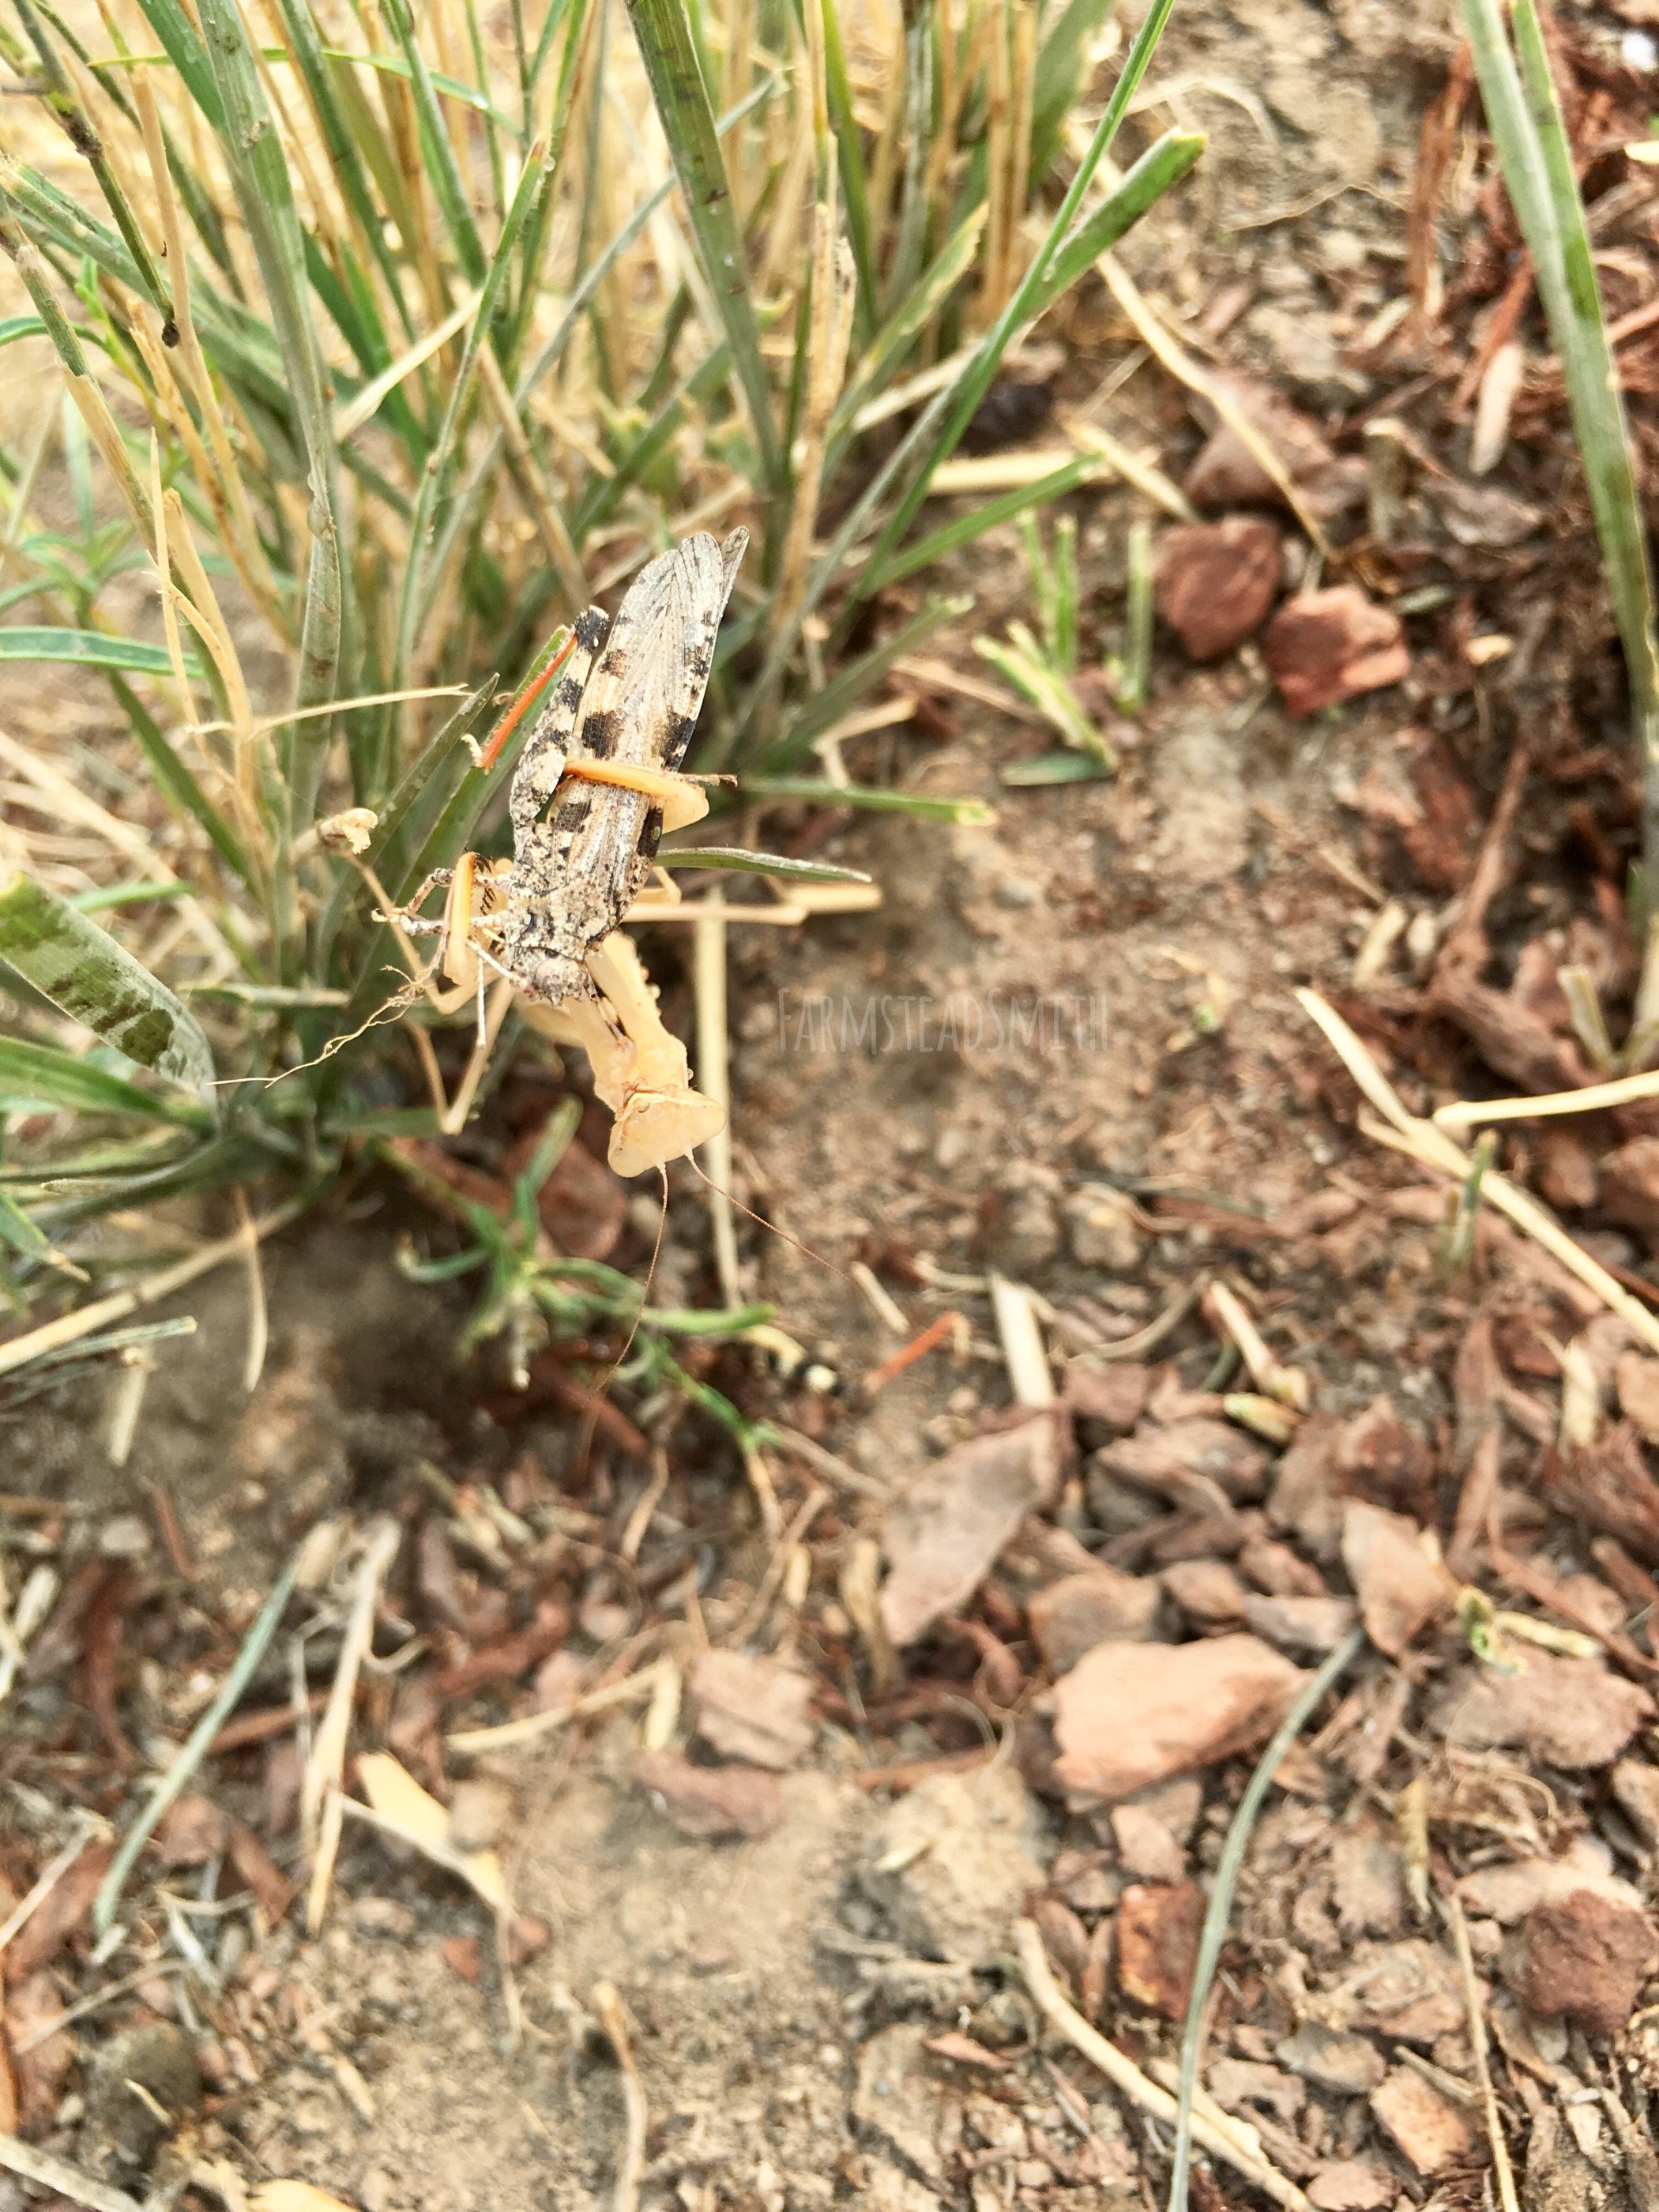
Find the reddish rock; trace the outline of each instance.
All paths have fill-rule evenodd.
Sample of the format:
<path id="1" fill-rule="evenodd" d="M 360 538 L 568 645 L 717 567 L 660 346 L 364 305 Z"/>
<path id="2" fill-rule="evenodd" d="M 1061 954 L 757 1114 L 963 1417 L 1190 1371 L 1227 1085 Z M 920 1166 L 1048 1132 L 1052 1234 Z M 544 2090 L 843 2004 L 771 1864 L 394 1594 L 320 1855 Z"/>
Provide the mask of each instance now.
<path id="1" fill-rule="evenodd" d="M 1420 2075 L 1402 2066 L 1392 2071 L 1369 2100 L 1375 2116 L 1414 2170 L 1421 2176 L 1429 2177 L 1470 2157 L 1476 2142 L 1471 2117 L 1437 2094 Z"/>
<path id="2" fill-rule="evenodd" d="M 684 1834 L 703 1838 L 764 1836 L 775 1826 L 781 1813 L 781 1789 L 776 1775 L 763 1769 L 740 1766 L 701 1767 L 672 1752 L 663 1751 L 642 1754 L 635 1762 L 635 1779 L 660 1799 L 669 1818 Z"/>
<path id="3" fill-rule="evenodd" d="M 1222 658 L 1257 629 L 1272 608 L 1282 581 L 1282 547 L 1279 530 L 1263 517 L 1233 515 L 1216 523 L 1178 526 L 1165 532 L 1159 544 L 1155 599 L 1158 613 L 1176 634 L 1188 658 L 1204 663 Z"/>
<path id="4" fill-rule="evenodd" d="M 1356 586 L 1342 586 L 1297 595 L 1284 604 L 1267 630 L 1264 650 L 1268 669 L 1279 686 L 1286 712 L 1294 717 L 1308 714 L 1404 679 L 1411 662 L 1398 616 L 1367 599 Z"/>
<path id="5" fill-rule="evenodd" d="M 470 1984 L 477 1984 L 481 1972 L 481 1954 L 477 1936 L 470 1935 L 458 1935 L 443 1938 L 440 1944 L 440 1952 L 447 1966 L 461 1979 Z"/>
<path id="6" fill-rule="evenodd" d="M 1068 1672 L 1091 1650 L 1106 1642 L 1145 1642 L 1154 1636 L 1161 1605 L 1160 1585 L 1152 1578 L 1134 1577 L 1103 1562 L 1063 1577 L 1032 1597 L 1027 1609 L 1030 1629 L 1048 1668 L 1056 1676 Z"/>
<path id="7" fill-rule="evenodd" d="M 1380 1650 L 1397 1659 L 1428 1621 L 1451 1610 L 1453 1590 L 1449 1577 L 1425 1554 L 1418 1527 L 1405 1517 L 1352 1498 L 1345 1508 L 1342 1542 L 1343 1561 L 1355 1588 L 1368 1636 Z"/>
<path id="8" fill-rule="evenodd" d="M 1205 1909 L 1204 1893 L 1193 1883 L 1133 1885 L 1123 1891 L 1116 1917 L 1118 1978 L 1122 1995 L 1130 2002 L 1174 2020 L 1182 2017 L 1188 1999 Z"/>
<path id="9" fill-rule="evenodd" d="M 1337 1481 L 1340 1492 L 1412 1513 L 1420 1522 L 1432 1518 L 1434 1458 L 1423 1437 L 1404 1422 L 1387 1395 L 1379 1395 L 1366 1408 L 1341 1425 L 1335 1452 Z"/>
<path id="10" fill-rule="evenodd" d="M 1260 1744 L 1282 1718 L 1304 1677 L 1288 1660 L 1249 1634 L 1232 1634 L 1176 1647 L 1119 1642 L 1100 1644 L 1056 1683 L 1054 1689 L 1055 1778 L 1082 1797 L 1110 1801 Z"/>
<path id="11" fill-rule="evenodd" d="M 1525 1917 L 1513 1954 L 1505 1956 L 1503 1972 L 1516 1993 L 1534 2011 L 1547 2015 L 1565 2015 L 1605 2036 L 1617 2035 L 1627 2023 L 1648 1974 L 1659 1964 L 1659 1930 L 1640 1908 L 1588 1889 L 1577 1889 L 1540 1903 Z"/>
<path id="12" fill-rule="evenodd" d="M 1152 1377 L 1152 1369 L 1143 1363 L 1124 1361 L 1104 1366 L 1093 1366 L 1080 1359 L 1071 1362 L 1065 1370 L 1062 1394 L 1065 1405 L 1077 1417 L 1124 1432 L 1133 1430 L 1144 1412 Z"/>

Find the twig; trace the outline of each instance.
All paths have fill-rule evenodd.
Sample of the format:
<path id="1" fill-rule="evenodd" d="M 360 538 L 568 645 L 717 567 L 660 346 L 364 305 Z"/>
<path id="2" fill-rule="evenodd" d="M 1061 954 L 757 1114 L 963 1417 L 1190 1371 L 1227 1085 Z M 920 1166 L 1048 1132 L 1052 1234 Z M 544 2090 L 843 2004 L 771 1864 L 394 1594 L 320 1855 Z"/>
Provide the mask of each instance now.
<path id="1" fill-rule="evenodd" d="M 605 2033 L 612 2045 L 623 2083 L 626 2120 L 625 2142 L 618 2166 L 612 2212 L 635 2212 L 645 2162 L 647 2112 L 644 2092 L 631 2048 L 625 2010 L 618 1993 L 612 1984 L 603 1980 L 593 1986 L 592 2003 Z"/>
<path id="2" fill-rule="evenodd" d="M 11 2135 L 0 2135 L 0 2166 L 94 2212 L 141 2212 L 137 2200 L 129 2194 L 82 2172 L 80 2169 L 44 2150 L 24 2143 Z"/>
<path id="3" fill-rule="evenodd" d="M 994 1273 L 988 1278 L 994 1316 L 1016 1404 L 1042 1408 L 1055 1404 L 1057 1395 L 1029 1287 L 1006 1279 Z"/>
<path id="4" fill-rule="evenodd" d="M 814 1484 L 780 1536 L 754 1596 L 728 1641 L 738 1649 L 763 1626 L 793 1552 L 829 1496 L 827 1490 L 820 1485 Z"/>
<path id="5" fill-rule="evenodd" d="M 1459 1182 L 1467 1181 L 1474 1163 L 1436 1124 L 1409 1114 L 1362 1042 L 1341 1017 L 1317 994 L 1303 988 L 1296 994 L 1299 1003 L 1326 1036 L 1364 1096 L 1398 1134 L 1371 1126 L 1366 1133 Z M 1495 1170 L 1487 1170 L 1481 1185 L 1482 1197 L 1539 1244 L 1624 1321 L 1634 1334 L 1651 1350 L 1659 1352 L 1659 1321 L 1559 1226 L 1541 1206 Z"/>
<path id="6" fill-rule="evenodd" d="M 1206 1273 L 1195 1277 L 1159 1316 L 1135 1334 L 1104 1346 L 1091 1346 L 1087 1356 L 1090 1363 L 1138 1360 L 1164 1341 L 1198 1305 L 1210 1285 L 1211 1279 Z"/>
<path id="7" fill-rule="evenodd" d="M 1455 1133 L 1488 1123 L 1596 1111 L 1659 1097 L 1659 1071 L 1650 1071 L 1563 1092 L 1484 1101 L 1455 1101 L 1436 1110 L 1432 1121 L 1439 1128 Z"/>
<path id="8" fill-rule="evenodd" d="M 1357 1656 L 1365 1644 L 1365 1631 L 1356 1626 L 1320 1666 L 1293 1702 L 1257 1763 L 1233 1817 L 1217 1868 L 1198 1945 L 1182 2040 L 1175 2142 L 1169 2202 L 1170 2212 L 1187 2212 L 1192 2142 L 1200 2124 L 1194 2102 L 1208 1997 L 1229 1923 L 1237 1881 L 1255 1821 L 1280 1764 L 1322 1698 Z"/>
<path id="9" fill-rule="evenodd" d="M 302 1779 L 301 1805 L 301 1832 L 314 1857 L 307 1905 L 307 1926 L 314 1935 L 324 1917 L 339 1834 L 338 1819 L 324 1820 L 325 1809 L 343 1780 L 352 1708 L 359 1674 L 371 1643 L 380 1583 L 396 1554 L 402 1532 L 395 1522 L 385 1522 L 370 1533 L 357 1571 L 350 1610 L 328 1703 L 311 1748 Z"/>
<path id="10" fill-rule="evenodd" d="M 694 942 L 694 981 L 697 1048 L 697 1080 L 705 1095 L 726 1111 L 723 1126 L 707 1140 L 708 1195 L 717 1271 L 726 1306 L 734 1310 L 743 1304 L 731 1194 L 732 1166 L 729 1112 L 730 1107 L 727 1017 L 726 921 L 718 916 L 704 913 L 697 917 Z"/>
<path id="11" fill-rule="evenodd" d="M 1016 1942 L 1023 1972 L 1032 1998 L 1052 2025 L 1105 2075 L 1121 2094 L 1168 2125 L 1176 2116 L 1176 2099 L 1149 2079 L 1131 2060 L 1085 2020 L 1061 1992 L 1050 1969 L 1036 1923 L 1023 1917 L 1016 1925 Z M 1228 2163 L 1287 2212 L 1312 2212 L 1305 2194 L 1234 2136 L 1200 2114 L 1194 2118 L 1193 2133 L 1207 2151 Z"/>
<path id="12" fill-rule="evenodd" d="M 204 1248 L 160 1273 L 139 1287 L 112 1294 L 0 1345 L 0 1376 L 12 1372 L 47 1352 L 76 1341 L 130 1313 L 158 1302 L 246 1249 L 246 1233 L 240 1229 L 234 1234 Z M 308 1201 L 297 1197 L 255 1221 L 254 1237 L 261 1240 L 297 1217 Z"/>
<path id="13" fill-rule="evenodd" d="M 891 1494 L 889 1486 L 855 1468 L 805 1434 L 775 1421 L 768 1425 L 780 1448 L 827 1480 L 834 1486 L 882 1503 L 889 1502 Z"/>
<path id="14" fill-rule="evenodd" d="M 1451 1929 L 1468 2016 L 1472 2057 L 1486 2120 L 1502 2212 L 1520 2212 L 1515 2179 L 1490 2069 L 1488 2039 L 1474 1970 L 1466 1919 L 1460 1899 L 1454 1893 L 1443 1902 L 1443 1911 Z"/>
<path id="15" fill-rule="evenodd" d="M 225 1680 L 123 1840 L 96 1895 L 93 1915 L 94 1929 L 101 1936 L 112 1923 L 124 1885 L 155 1826 L 191 1780 L 217 1732 L 239 1700 L 268 1648 L 295 1586 L 300 1559 L 297 1553 L 283 1571 L 247 1633 Z M 240 1237 L 228 1241 L 232 1250 L 240 1249 Z"/>
<path id="16" fill-rule="evenodd" d="M 506 1723 L 450 1734 L 445 1740 L 450 1748 L 467 1753 L 502 1748 L 531 1741 L 589 1715 L 623 1705 L 650 1694 L 669 1662 L 659 1660 L 621 1681 L 606 1685 L 569 1703 Z"/>
<path id="17" fill-rule="evenodd" d="M 906 1343 L 867 1372 L 863 1379 L 866 1391 L 873 1394 L 945 1340 L 963 1320 L 954 1310 L 947 1310 Z"/>

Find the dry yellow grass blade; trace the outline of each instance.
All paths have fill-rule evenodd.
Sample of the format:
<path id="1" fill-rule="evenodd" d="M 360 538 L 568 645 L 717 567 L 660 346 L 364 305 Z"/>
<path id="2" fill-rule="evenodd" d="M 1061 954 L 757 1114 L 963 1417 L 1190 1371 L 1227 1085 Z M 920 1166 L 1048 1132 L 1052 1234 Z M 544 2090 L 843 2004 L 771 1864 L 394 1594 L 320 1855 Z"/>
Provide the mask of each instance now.
<path id="1" fill-rule="evenodd" d="M 1295 994 L 1300 1005 L 1327 1037 L 1364 1095 L 1389 1127 L 1383 1129 L 1360 1121 L 1367 1133 L 1455 1181 L 1466 1181 L 1473 1168 L 1473 1159 L 1433 1121 L 1410 1115 L 1354 1030 L 1317 993 L 1304 988 Z M 1495 1170 L 1487 1170 L 1480 1184 L 1480 1195 L 1562 1265 L 1626 1322 L 1633 1335 L 1652 1350 L 1659 1352 L 1659 1318 L 1634 1297 L 1560 1226 L 1540 1203 Z"/>

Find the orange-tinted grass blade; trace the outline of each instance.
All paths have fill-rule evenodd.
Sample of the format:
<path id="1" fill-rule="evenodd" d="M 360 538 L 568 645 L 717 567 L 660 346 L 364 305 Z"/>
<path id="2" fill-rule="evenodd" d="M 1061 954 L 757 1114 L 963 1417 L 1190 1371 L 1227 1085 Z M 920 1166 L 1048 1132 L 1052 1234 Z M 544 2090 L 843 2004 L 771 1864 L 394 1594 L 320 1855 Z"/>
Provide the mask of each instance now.
<path id="1" fill-rule="evenodd" d="M 538 702 L 573 651 L 577 640 L 574 629 L 565 641 L 544 668 L 526 685 L 506 711 L 481 751 L 478 765 L 482 772 L 488 773 L 493 767 L 507 741 L 531 707 Z"/>

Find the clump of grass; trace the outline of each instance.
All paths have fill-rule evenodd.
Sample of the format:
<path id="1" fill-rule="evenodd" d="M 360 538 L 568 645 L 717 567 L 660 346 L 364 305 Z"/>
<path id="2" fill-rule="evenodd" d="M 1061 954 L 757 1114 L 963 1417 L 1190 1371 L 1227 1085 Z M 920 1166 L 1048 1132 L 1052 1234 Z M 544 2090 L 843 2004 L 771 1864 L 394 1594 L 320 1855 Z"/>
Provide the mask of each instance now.
<path id="1" fill-rule="evenodd" d="M 1534 0 L 1512 0 L 1510 34 L 1499 0 L 1462 0 L 1486 114 L 1509 194 L 1528 250 L 1550 337 L 1559 362 L 1624 654 L 1643 782 L 1642 854 L 1632 901 L 1647 943 L 1631 1036 L 1613 1063 L 1623 1068 L 1642 1065 L 1659 1039 L 1659 630 L 1646 527 L 1641 511 L 1629 431 L 1569 143 Z"/>
<path id="2" fill-rule="evenodd" d="M 0 155 L 0 240 L 22 288 L 0 347 L 44 340 L 59 363 L 64 404 L 27 447 L 0 444 L 5 519 L 0 660 L 73 660 L 109 689 L 132 743 L 110 809 L 40 757 L 27 757 L 41 814 L 102 851 L 64 865 L 41 834 L 0 907 L 0 955 L 18 1015 L 1 1043 L 0 1287 L 19 1310 L 64 1283 L 82 1222 L 108 1211 L 275 1173 L 319 1187 L 356 1146 L 433 1127 L 404 1080 L 418 1000 L 376 1023 L 402 972 L 373 886 L 398 899 L 486 831 L 513 748 L 485 775 L 463 744 L 538 659 L 547 633 L 678 536 L 741 518 L 757 539 L 712 684 L 703 759 L 780 792 L 820 734 L 956 609 L 931 597 L 867 643 L 869 603 L 939 550 L 913 526 L 1010 348 L 1194 161 L 1202 142 L 1172 131 L 1119 174 L 1108 156 L 1170 9 L 1157 0 L 1093 112 L 1089 60 L 1110 0 L 1065 0 L 1037 21 L 1020 0 L 942 0 L 865 17 L 825 0 L 514 4 L 496 33 L 472 0 L 108 0 L 85 35 L 52 0 L 19 0 L 0 57 L 66 136 L 35 161 Z M 110 587 L 137 568 L 160 591 L 160 636 L 129 636 Z M 488 1247 L 508 1309 L 553 1307 L 505 1245 Z M 54 531 L 40 516 L 41 471 L 63 463 L 78 528 Z M 954 544 L 1054 491 L 1042 483 L 951 525 Z M 273 649 L 288 673 L 279 704 L 252 671 Z"/>

